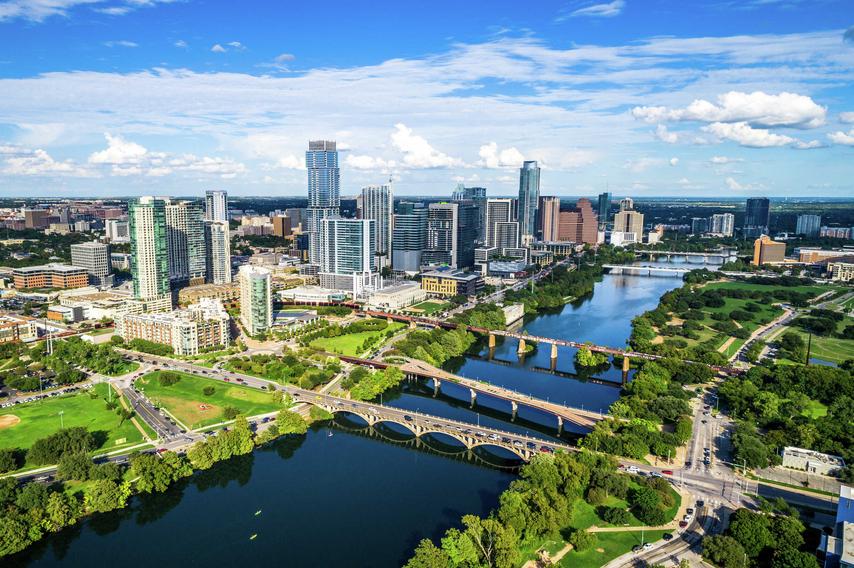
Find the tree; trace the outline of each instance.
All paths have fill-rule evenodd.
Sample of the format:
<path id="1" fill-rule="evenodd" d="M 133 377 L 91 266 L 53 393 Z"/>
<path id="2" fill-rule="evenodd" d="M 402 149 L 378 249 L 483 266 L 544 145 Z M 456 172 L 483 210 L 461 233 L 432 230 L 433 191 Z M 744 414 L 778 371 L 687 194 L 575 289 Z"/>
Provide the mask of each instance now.
<path id="1" fill-rule="evenodd" d="M 773 545 L 773 536 L 770 530 L 769 518 L 761 513 L 755 513 L 747 509 L 742 508 L 735 511 L 731 517 L 730 523 L 727 533 L 743 546 L 745 553 L 752 558 L 756 557 L 768 546 Z"/>
<path id="2" fill-rule="evenodd" d="M 745 553 L 744 549 L 740 543 L 730 536 L 718 535 L 704 537 L 702 544 L 702 555 L 707 560 L 722 568 L 745 568 Z"/>
<path id="3" fill-rule="evenodd" d="M 73 480 L 84 481 L 88 480 L 93 466 L 92 461 L 86 453 L 82 452 L 76 452 L 63 454 L 59 460 L 57 474 L 59 478 L 66 480 Z"/>
<path id="4" fill-rule="evenodd" d="M 600 353 L 595 353 L 586 347 L 582 347 L 576 352 L 575 359 L 576 364 L 582 367 L 597 367 L 607 363 L 607 356 Z"/>
<path id="5" fill-rule="evenodd" d="M 450 556 L 442 549 L 438 547 L 429 539 L 422 539 L 416 548 L 413 557 L 406 563 L 405 568 L 450 568 L 452 565 Z"/>
<path id="6" fill-rule="evenodd" d="M 771 518 L 771 524 L 770 529 L 774 543 L 777 547 L 788 546 L 796 549 L 801 547 L 804 543 L 803 533 L 805 529 L 804 525 L 796 517 L 779 515 Z"/>
<path id="7" fill-rule="evenodd" d="M 97 480 L 86 491 L 84 497 L 84 503 L 87 511 L 94 512 L 106 512 L 124 507 L 131 493 L 130 483 L 126 482 L 119 484 L 110 480 Z"/>
<path id="8" fill-rule="evenodd" d="M 61 456 L 66 453 L 87 453 L 95 449 L 95 439 L 84 427 L 74 427 L 60 430 L 50 436 L 36 440 L 27 453 L 28 461 L 36 465 L 50 465 L 58 463 Z"/>
<path id="9" fill-rule="evenodd" d="M 223 415 L 225 419 L 230 420 L 235 419 L 240 413 L 239 409 L 232 406 L 226 406 L 223 410 Z"/>
<path id="10" fill-rule="evenodd" d="M 17 449 L 9 448 L 7 449 L 0 449 L 0 473 L 4 473 L 16 470 L 21 466 L 19 458 L 19 452 Z"/>
<path id="11" fill-rule="evenodd" d="M 585 551 L 593 547 L 596 543 L 596 537 L 595 533 L 592 533 L 585 530 L 576 530 L 569 536 L 569 542 L 577 552 L 581 552 Z"/>
<path id="12" fill-rule="evenodd" d="M 630 520 L 630 515 L 627 510 L 617 507 L 606 507 L 601 515 L 602 519 L 607 523 L 618 526 L 620 526 L 628 524 Z"/>
<path id="13" fill-rule="evenodd" d="M 43 521 L 43 527 L 50 532 L 56 532 L 67 526 L 73 525 L 76 521 L 76 514 L 77 502 L 71 497 L 62 492 L 55 492 L 50 494 L 45 509 L 45 517 Z"/>
<path id="14" fill-rule="evenodd" d="M 776 549 L 771 564 L 771 568 L 819 568 L 819 564 L 815 554 L 801 551 L 795 547 L 788 545 L 783 545 Z"/>
<path id="15" fill-rule="evenodd" d="M 203 470 L 210 469 L 217 460 L 214 455 L 212 446 L 207 440 L 201 440 L 193 445 L 188 452 L 187 455 L 194 468 Z"/>
<path id="16" fill-rule="evenodd" d="M 281 435 L 288 434 L 305 434 L 309 426 L 300 414 L 287 410 L 281 410 L 278 414 L 276 420 L 276 424 Z"/>
<path id="17" fill-rule="evenodd" d="M 29 511 L 35 509 L 43 509 L 46 505 L 49 495 L 47 487 L 41 483 L 35 482 L 29 482 L 22 487 L 17 493 L 15 501 L 17 507 L 24 511 Z"/>
<path id="18" fill-rule="evenodd" d="M 9 555 L 20 551 L 27 547 L 31 542 L 30 533 L 30 527 L 26 518 L 13 510 L 0 515 L 0 557 Z"/>
<path id="19" fill-rule="evenodd" d="M 497 568 L 509 568 L 516 565 L 518 554 L 517 546 L 518 542 L 517 536 L 512 528 L 506 527 L 494 518 L 483 519 L 474 515 L 465 515 L 462 520 L 465 528 L 464 534 L 472 544 L 476 551 L 478 563 Z"/>

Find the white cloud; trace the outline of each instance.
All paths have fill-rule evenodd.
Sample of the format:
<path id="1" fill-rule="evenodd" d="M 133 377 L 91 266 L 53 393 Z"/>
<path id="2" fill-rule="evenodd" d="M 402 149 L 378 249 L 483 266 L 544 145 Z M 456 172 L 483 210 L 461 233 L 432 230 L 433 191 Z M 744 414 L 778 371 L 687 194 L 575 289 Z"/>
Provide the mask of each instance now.
<path id="1" fill-rule="evenodd" d="M 173 45 L 176 47 L 181 48 L 186 48 L 188 47 L 188 43 L 184 40 L 176 40 Z"/>
<path id="2" fill-rule="evenodd" d="M 520 167 L 525 158 L 517 148 L 513 147 L 507 148 L 499 152 L 497 143 L 492 142 L 481 146 L 479 150 L 479 155 L 480 159 L 477 164 L 485 168 Z"/>
<path id="3" fill-rule="evenodd" d="M 670 166 L 674 166 L 673 167 L 677 166 L 679 162 L 679 158 L 675 157 L 672 157 L 669 161 Z"/>
<path id="4" fill-rule="evenodd" d="M 724 180 L 727 186 L 730 190 L 739 191 L 746 188 L 743 186 L 732 177 L 728 177 Z"/>
<path id="5" fill-rule="evenodd" d="M 290 53 L 282 53 L 274 58 L 274 61 L 278 63 L 284 63 L 292 61 L 295 59 L 295 55 L 294 55 Z"/>
<path id="6" fill-rule="evenodd" d="M 571 12 L 570 17 L 613 17 L 620 14 L 625 5 L 624 0 L 613 0 L 612 2 L 595 4 L 578 9 Z"/>
<path id="7" fill-rule="evenodd" d="M 161 3 L 167 3 L 174 0 L 122 0 L 118 5 L 106 6 L 107 0 L 6 0 L 0 4 L 0 22 L 9 20 L 22 19 L 37 22 L 41 22 L 53 16 L 67 17 L 74 8 L 84 6 L 92 7 L 96 11 L 111 15 L 123 15 L 137 8 L 151 6 Z"/>
<path id="8" fill-rule="evenodd" d="M 656 137 L 660 140 L 669 144 L 674 144 L 678 142 L 678 133 L 670 132 L 667 127 L 663 124 L 658 124 L 656 128 Z"/>
<path id="9" fill-rule="evenodd" d="M 839 120 L 844 123 L 854 123 L 854 112 L 843 112 L 839 114 Z"/>
<path id="10" fill-rule="evenodd" d="M 659 158 L 645 157 L 635 159 L 633 160 L 629 160 L 623 167 L 634 173 L 641 173 L 646 171 L 653 166 L 659 166 L 664 164 L 664 160 Z"/>
<path id="11" fill-rule="evenodd" d="M 214 44 L 211 48 L 210 51 L 216 53 L 225 53 L 227 50 L 222 45 L 217 43 L 218 44 Z"/>
<path id="12" fill-rule="evenodd" d="M 241 42 L 237 41 L 232 41 L 225 44 L 227 45 L 237 50 L 244 51 L 246 48 Z"/>
<path id="13" fill-rule="evenodd" d="M 836 144 L 854 146 L 854 129 L 853 129 L 847 133 L 840 131 L 832 132 L 827 135 L 830 140 Z"/>
<path id="14" fill-rule="evenodd" d="M 710 160 L 711 164 L 722 165 L 737 162 L 741 162 L 744 161 L 740 158 L 734 158 L 723 156 L 713 156 Z"/>
<path id="15" fill-rule="evenodd" d="M 57 161 L 42 149 L 29 149 L 24 147 L 6 144 L 0 144 L 0 158 L 5 157 L 1 162 L 0 173 L 12 176 L 23 176 L 46 177 L 58 176 L 89 177 L 93 175 L 90 171 L 71 160 Z"/>
<path id="16" fill-rule="evenodd" d="M 88 161 L 92 164 L 108 164 L 113 165 L 138 164 L 145 158 L 148 153 L 147 149 L 140 145 L 132 142 L 127 141 L 120 136 L 114 136 L 109 133 L 105 133 L 104 135 L 109 146 L 104 150 L 96 152 L 90 155 Z"/>
<path id="17" fill-rule="evenodd" d="M 135 42 L 127 40 L 118 40 L 114 41 L 108 41 L 103 43 L 107 47 L 118 47 L 135 48 L 139 46 L 139 44 Z"/>
<path id="18" fill-rule="evenodd" d="M 774 147 L 785 146 L 796 142 L 796 139 L 783 135 L 775 134 L 766 129 L 759 129 L 753 128 L 745 122 L 729 123 L 715 122 L 701 129 L 715 136 L 720 139 L 724 139 L 736 142 L 743 146 L 757 148 Z"/>
<path id="19" fill-rule="evenodd" d="M 806 141 L 799 140 L 795 142 L 793 147 L 796 149 L 813 149 L 822 148 L 826 146 L 820 141 L 818 140 L 812 140 L 808 142 Z"/>
<path id="20" fill-rule="evenodd" d="M 464 165 L 462 161 L 441 152 L 432 147 L 425 138 L 414 134 L 412 129 L 401 123 L 397 123 L 391 137 L 392 145 L 403 154 L 403 165 L 413 168 L 436 168 L 459 167 Z"/>
<path id="21" fill-rule="evenodd" d="M 359 170 L 379 170 L 386 171 L 396 166 L 396 162 L 393 160 L 386 160 L 382 158 L 365 155 L 360 155 L 348 154 L 345 160 L 346 166 Z"/>
<path id="22" fill-rule="evenodd" d="M 722 122 L 726 123 L 745 122 L 755 126 L 784 126 L 802 128 L 812 128 L 824 125 L 827 109 L 817 104 L 808 96 L 785 92 L 775 95 L 759 91 L 749 93 L 730 91 L 717 97 L 717 104 L 698 98 L 685 108 L 671 109 L 663 106 L 651 107 L 634 107 L 631 113 L 637 118 L 648 122 L 679 121 Z"/>

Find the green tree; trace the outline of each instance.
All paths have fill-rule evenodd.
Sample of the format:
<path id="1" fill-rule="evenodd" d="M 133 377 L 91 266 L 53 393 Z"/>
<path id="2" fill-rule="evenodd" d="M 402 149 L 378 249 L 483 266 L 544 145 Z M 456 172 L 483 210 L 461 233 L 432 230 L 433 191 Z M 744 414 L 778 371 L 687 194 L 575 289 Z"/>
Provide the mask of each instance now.
<path id="1" fill-rule="evenodd" d="M 187 455 L 191 462 L 194 468 L 203 470 L 210 469 L 216 461 L 211 444 L 205 440 L 201 440 L 193 445 L 188 452 Z"/>
<path id="2" fill-rule="evenodd" d="M 727 530 L 728 535 L 732 537 L 742 545 L 747 555 L 752 558 L 757 557 L 762 550 L 769 546 L 773 545 L 773 536 L 770 530 L 770 522 L 768 517 L 761 513 L 755 513 L 747 509 L 742 508 L 735 511 L 731 517 L 730 524 Z"/>
<path id="3" fill-rule="evenodd" d="M 84 495 L 84 504 L 87 511 L 94 512 L 106 512 L 124 507 L 131 493 L 130 483 L 126 482 L 119 484 L 110 480 L 99 480 L 94 482 L 87 489 Z"/>
<path id="4" fill-rule="evenodd" d="M 416 548 L 413 557 L 405 564 L 405 568 L 452 568 L 451 557 L 442 549 L 438 547 L 429 539 L 422 539 Z"/>
<path id="5" fill-rule="evenodd" d="M 0 449 L 0 473 L 10 472 L 18 469 L 21 465 L 18 457 L 19 453 L 18 449 L 9 448 L 7 449 Z"/>
<path id="6" fill-rule="evenodd" d="M 586 347 L 582 347 L 576 352 L 575 359 L 576 364 L 582 367 L 597 367 L 607 363 L 607 356 L 600 353 L 595 353 Z"/>
<path id="7" fill-rule="evenodd" d="M 782 545 L 775 550 L 773 558 L 771 562 L 771 568 L 819 568 L 819 564 L 815 554 L 798 550 L 796 547 L 788 545 Z"/>
<path id="8" fill-rule="evenodd" d="M 92 461 L 86 453 L 80 452 L 64 453 L 59 460 L 57 474 L 59 478 L 66 480 L 73 480 L 84 481 L 88 480 L 93 466 Z"/>
<path id="9" fill-rule="evenodd" d="M 288 434 L 305 434 L 308 428 L 308 424 L 302 416 L 295 412 L 287 410 L 280 410 L 276 419 L 276 424 L 281 435 Z"/>
<path id="10" fill-rule="evenodd" d="M 27 547 L 31 542 L 30 533 L 30 525 L 26 518 L 13 510 L 9 510 L 0 516 L 0 557 L 9 555 L 20 551 Z"/>
<path id="11" fill-rule="evenodd" d="M 746 568 L 745 557 L 745 551 L 741 544 L 732 537 L 723 535 L 705 536 L 702 542 L 702 555 L 707 560 L 722 568 Z"/>
<path id="12" fill-rule="evenodd" d="M 577 552 L 583 552 L 593 547 L 596 543 L 597 539 L 595 533 L 592 533 L 585 530 L 576 530 L 569 536 L 569 542 Z"/>
<path id="13" fill-rule="evenodd" d="M 53 492 L 48 498 L 45 510 L 45 517 L 43 523 L 43 528 L 48 531 L 52 532 L 56 532 L 76 522 L 76 514 L 77 502 L 71 497 L 62 492 Z"/>

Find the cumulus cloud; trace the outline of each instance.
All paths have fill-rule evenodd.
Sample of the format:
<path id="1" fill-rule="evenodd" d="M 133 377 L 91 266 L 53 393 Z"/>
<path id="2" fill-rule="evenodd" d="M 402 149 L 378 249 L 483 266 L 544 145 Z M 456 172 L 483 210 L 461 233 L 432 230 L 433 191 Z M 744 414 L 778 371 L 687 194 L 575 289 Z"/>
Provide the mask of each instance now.
<path id="1" fill-rule="evenodd" d="M 622 11 L 625 5 L 625 0 L 614 0 L 611 2 L 594 4 L 574 10 L 570 13 L 570 17 L 614 17 L 619 15 Z"/>
<path id="2" fill-rule="evenodd" d="M 732 190 L 737 191 L 745 189 L 745 187 L 743 186 L 732 177 L 727 177 L 725 180 L 727 187 Z"/>
<path id="3" fill-rule="evenodd" d="M 425 138 L 414 134 L 412 129 L 399 122 L 395 126 L 395 130 L 391 135 L 392 145 L 403 154 L 403 165 L 413 168 L 436 168 L 459 167 L 464 165 L 462 161 L 441 152 L 432 147 Z"/>
<path id="4" fill-rule="evenodd" d="M 731 91 L 717 97 L 717 104 L 698 98 L 685 108 L 671 108 L 660 106 L 649 107 L 645 106 L 632 108 L 633 117 L 652 123 L 671 121 L 721 122 L 725 123 L 744 122 L 752 126 L 812 128 L 824 125 L 827 109 L 814 102 L 810 97 L 793 93 L 783 92 L 778 95 L 769 94 L 759 91 L 748 93 Z"/>
<path id="5" fill-rule="evenodd" d="M 667 127 L 663 124 L 658 124 L 655 133 L 657 138 L 662 141 L 670 144 L 674 144 L 678 142 L 678 133 L 670 132 Z"/>
<path id="6" fill-rule="evenodd" d="M 832 132 L 827 135 L 830 140 L 836 144 L 851 146 L 854 146 L 854 128 L 847 133 L 840 131 Z"/>
<path id="7" fill-rule="evenodd" d="M 8 144 L 0 144 L 0 173 L 12 176 L 22 176 L 47 177 L 56 176 L 91 177 L 93 173 L 71 160 L 57 161 L 43 149 L 31 149 L 20 146 Z"/>
<path id="8" fill-rule="evenodd" d="M 839 120 L 844 123 L 854 123 L 854 112 L 842 112 L 839 116 Z"/>
<path id="9" fill-rule="evenodd" d="M 348 154 L 345 160 L 346 166 L 359 170 L 376 170 L 387 171 L 390 169 L 395 167 L 396 163 L 394 160 L 386 160 L 382 158 L 365 155 L 360 155 Z"/>
<path id="10" fill-rule="evenodd" d="M 115 41 L 108 41 L 104 42 L 104 46 L 112 48 L 113 47 L 118 47 L 135 48 L 140 45 L 135 42 L 127 40 L 117 40 Z"/>
<path id="11" fill-rule="evenodd" d="M 517 148 L 511 147 L 499 151 L 497 143 L 492 142 L 481 146 L 479 150 L 479 158 L 478 165 L 487 168 L 520 167 L 525 158 Z"/>
<path id="12" fill-rule="evenodd" d="M 105 150 L 92 153 L 89 157 L 88 161 L 92 164 L 105 164 L 114 165 L 137 164 L 148 155 L 147 149 L 136 143 L 127 141 L 119 135 L 114 136 L 109 133 L 104 133 L 108 146 Z"/>
<path id="13" fill-rule="evenodd" d="M 737 162 L 741 162 L 744 161 L 740 158 L 735 158 L 723 156 L 713 156 L 710 160 L 711 164 L 722 165 Z"/>
<path id="14" fill-rule="evenodd" d="M 56 16 L 68 17 L 74 8 L 82 6 L 87 6 L 99 12 L 111 15 L 123 15 L 135 9 L 173 1 L 174 0 L 124 0 L 115 5 L 106 5 L 108 0 L 6 0 L 0 4 L 0 22 L 20 19 L 35 22 L 41 22 L 51 17 Z"/>
<path id="15" fill-rule="evenodd" d="M 232 41 L 225 44 L 233 48 L 241 51 L 246 49 L 246 48 L 241 42 L 237 41 Z"/>
<path id="16" fill-rule="evenodd" d="M 635 159 L 633 160 L 629 160 L 623 167 L 634 173 L 642 173 L 654 166 L 661 166 L 665 161 L 659 158 L 645 157 Z"/>
<path id="17" fill-rule="evenodd" d="M 675 157 L 672 157 L 669 161 L 670 166 L 674 166 L 673 167 L 677 166 L 679 162 L 679 158 Z"/>
<path id="18" fill-rule="evenodd" d="M 211 48 L 210 51 L 216 53 L 225 53 L 227 50 L 222 45 L 217 43 L 218 44 L 214 44 Z"/>
<path id="19" fill-rule="evenodd" d="M 173 45 L 178 48 L 186 48 L 188 47 L 188 43 L 184 40 L 176 40 Z"/>
<path id="20" fill-rule="evenodd" d="M 797 139 L 787 136 L 773 133 L 766 129 L 759 129 L 753 128 L 745 122 L 729 123 L 715 122 L 701 129 L 721 139 L 733 141 L 743 146 L 757 148 L 775 147 L 784 146 L 795 143 Z"/>

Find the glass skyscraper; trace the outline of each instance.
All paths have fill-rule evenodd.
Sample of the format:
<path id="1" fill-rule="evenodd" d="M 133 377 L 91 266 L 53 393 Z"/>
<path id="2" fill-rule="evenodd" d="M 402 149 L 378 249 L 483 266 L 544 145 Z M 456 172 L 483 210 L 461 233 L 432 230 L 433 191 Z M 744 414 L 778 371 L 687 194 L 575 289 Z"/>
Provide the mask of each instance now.
<path id="1" fill-rule="evenodd" d="M 796 234 L 800 235 L 804 235 L 808 237 L 818 237 L 820 232 L 821 222 L 821 218 L 819 215 L 805 214 L 797 216 L 796 229 Z"/>
<path id="2" fill-rule="evenodd" d="M 599 194 L 598 198 L 597 209 L 598 222 L 600 230 L 604 230 L 608 222 L 610 215 L 612 196 L 610 192 L 604 192 Z"/>
<path id="3" fill-rule="evenodd" d="M 308 150 L 306 154 L 306 162 L 308 185 L 308 206 L 306 214 L 307 231 L 309 235 L 309 259 L 312 264 L 320 264 L 320 247 L 319 236 L 322 220 L 337 216 L 340 211 L 340 174 L 336 141 L 310 141 Z"/>
<path id="4" fill-rule="evenodd" d="M 759 198 L 748 198 L 746 204 L 746 211 L 743 231 L 745 238 L 753 238 L 769 232 L 770 216 L 770 199 L 761 197 Z"/>
<path id="5" fill-rule="evenodd" d="M 170 292 L 166 216 L 166 204 L 164 200 L 149 196 L 145 196 L 129 203 L 129 227 L 131 246 L 131 270 L 135 298 L 146 302 L 148 309 L 153 311 L 171 309 L 171 296 Z"/>
<path id="6" fill-rule="evenodd" d="M 428 209 L 423 203 L 401 202 L 398 205 L 398 211 L 394 217 L 394 223 L 392 245 L 392 265 L 394 270 L 403 272 L 416 273 L 421 269 L 422 253 L 426 246 L 427 224 Z"/>
<path id="7" fill-rule="evenodd" d="M 536 223 L 539 201 L 540 169 L 535 161 L 525 161 L 520 169 L 520 176 L 518 206 L 518 218 L 522 242 L 526 245 L 532 241 L 536 230 Z"/>

